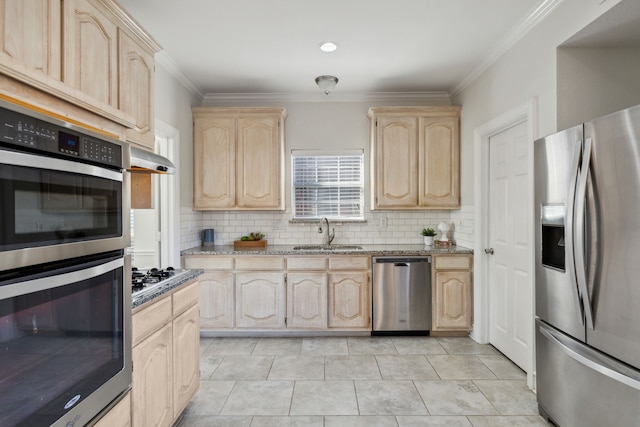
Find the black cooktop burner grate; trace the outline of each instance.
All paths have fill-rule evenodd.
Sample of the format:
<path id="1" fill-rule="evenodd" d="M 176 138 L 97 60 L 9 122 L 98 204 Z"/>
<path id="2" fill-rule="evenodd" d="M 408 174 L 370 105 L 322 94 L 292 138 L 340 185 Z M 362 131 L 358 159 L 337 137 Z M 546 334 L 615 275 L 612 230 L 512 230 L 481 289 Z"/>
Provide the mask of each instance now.
<path id="1" fill-rule="evenodd" d="M 141 290 L 149 285 L 158 283 L 174 275 L 176 270 L 172 267 L 168 267 L 165 269 L 152 268 L 147 271 L 140 271 L 138 268 L 134 267 L 132 269 L 132 290 Z"/>

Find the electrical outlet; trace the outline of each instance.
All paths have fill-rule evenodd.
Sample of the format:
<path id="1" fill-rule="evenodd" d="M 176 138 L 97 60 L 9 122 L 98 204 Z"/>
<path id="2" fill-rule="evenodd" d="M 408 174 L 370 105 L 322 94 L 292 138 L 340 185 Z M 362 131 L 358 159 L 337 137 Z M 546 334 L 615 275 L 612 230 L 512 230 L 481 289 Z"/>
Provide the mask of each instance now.
<path id="1" fill-rule="evenodd" d="M 379 226 L 383 228 L 386 228 L 388 225 L 388 218 L 386 217 L 380 217 L 379 220 Z"/>
<path id="2" fill-rule="evenodd" d="M 274 221 L 272 224 L 272 230 L 277 231 L 285 230 L 284 229 L 284 225 L 282 221 L 278 220 L 279 221 Z"/>

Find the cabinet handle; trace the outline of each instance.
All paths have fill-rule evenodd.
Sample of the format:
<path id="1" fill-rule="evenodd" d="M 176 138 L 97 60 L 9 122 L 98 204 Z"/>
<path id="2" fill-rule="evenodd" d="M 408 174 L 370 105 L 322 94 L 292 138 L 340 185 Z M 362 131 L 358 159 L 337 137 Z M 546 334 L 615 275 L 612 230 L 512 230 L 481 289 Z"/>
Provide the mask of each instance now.
<path id="1" fill-rule="evenodd" d="M 483 250 L 485 254 L 493 255 L 494 253 L 494 249 L 492 248 L 487 248 Z"/>

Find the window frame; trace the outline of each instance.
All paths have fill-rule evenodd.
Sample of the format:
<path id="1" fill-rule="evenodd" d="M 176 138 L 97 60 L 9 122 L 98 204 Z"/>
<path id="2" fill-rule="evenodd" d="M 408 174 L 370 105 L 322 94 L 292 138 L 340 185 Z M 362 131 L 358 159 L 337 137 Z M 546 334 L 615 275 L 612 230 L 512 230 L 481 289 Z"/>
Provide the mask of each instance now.
<path id="1" fill-rule="evenodd" d="M 292 222 L 317 222 L 324 217 L 337 222 L 364 222 L 365 166 L 364 149 L 325 150 L 291 149 L 291 192 Z M 354 162 L 354 158 L 349 161 L 348 157 L 358 157 L 357 161 L 359 164 L 355 175 L 359 175 L 359 179 L 355 180 L 333 181 L 323 181 L 319 175 L 327 175 L 327 170 L 323 172 L 321 168 L 316 167 L 315 172 L 311 172 L 317 179 L 304 186 L 305 180 L 297 181 L 301 174 L 295 169 L 301 167 L 296 160 L 300 158 L 324 158 L 330 159 L 326 164 L 331 164 L 330 158 L 336 158 L 333 167 L 341 167 L 341 157 L 345 163 Z M 354 201 L 352 197 L 339 198 L 336 206 L 326 202 L 325 207 L 335 212 L 329 213 L 325 211 L 324 215 L 319 208 L 321 204 L 318 199 L 313 205 L 314 215 L 301 215 L 299 211 L 303 204 L 297 197 L 297 189 L 306 187 L 309 194 L 313 197 L 314 188 L 328 188 L 330 194 L 332 190 L 339 194 L 346 189 L 347 193 L 356 189 L 359 193 L 356 203 L 358 212 L 354 215 L 350 214 L 340 215 L 340 205 Z M 354 172 L 346 168 L 337 173 L 338 176 L 354 176 Z M 308 161 L 313 164 L 313 159 Z"/>

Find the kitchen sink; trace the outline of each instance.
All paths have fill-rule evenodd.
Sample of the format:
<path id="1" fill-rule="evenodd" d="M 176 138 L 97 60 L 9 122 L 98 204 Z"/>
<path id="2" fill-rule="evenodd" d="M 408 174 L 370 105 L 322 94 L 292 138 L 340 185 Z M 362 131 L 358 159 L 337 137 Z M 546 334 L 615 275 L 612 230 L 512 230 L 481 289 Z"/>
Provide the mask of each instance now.
<path id="1" fill-rule="evenodd" d="M 302 245 L 298 246 L 294 246 L 293 250 L 308 251 L 353 251 L 362 250 L 363 248 L 357 245 Z"/>

